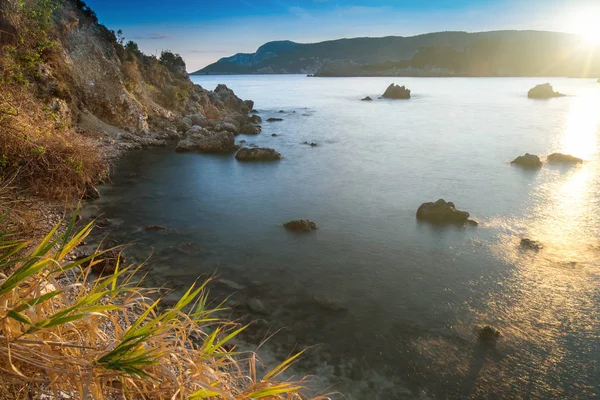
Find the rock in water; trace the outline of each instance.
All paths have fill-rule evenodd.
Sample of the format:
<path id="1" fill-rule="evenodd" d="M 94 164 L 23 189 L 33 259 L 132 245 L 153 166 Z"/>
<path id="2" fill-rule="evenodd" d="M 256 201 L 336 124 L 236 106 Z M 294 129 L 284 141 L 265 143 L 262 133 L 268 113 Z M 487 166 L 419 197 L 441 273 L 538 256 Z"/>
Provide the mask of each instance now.
<path id="1" fill-rule="evenodd" d="M 363 101 L 370 101 L 374 100 L 369 96 L 366 96 L 366 97 L 361 100 Z"/>
<path id="2" fill-rule="evenodd" d="M 296 220 L 290 221 L 282 225 L 288 230 L 298 232 L 309 232 L 317 229 L 316 223 L 310 220 L 299 219 L 301 220 Z"/>
<path id="3" fill-rule="evenodd" d="M 243 148 L 238 151 L 235 157 L 238 161 L 271 161 L 280 160 L 282 155 L 273 149 L 267 148 Z"/>
<path id="4" fill-rule="evenodd" d="M 91 185 L 88 185 L 85 190 L 85 192 L 83 198 L 86 200 L 95 200 L 100 198 L 100 194 L 98 190 L 95 186 Z"/>
<path id="5" fill-rule="evenodd" d="M 583 163 L 583 159 L 579 158 L 573 156 L 560 153 L 553 153 L 547 157 L 547 161 L 550 163 L 561 164 L 572 164 L 570 165 L 576 164 Z"/>
<path id="6" fill-rule="evenodd" d="M 396 85 L 392 83 L 386 90 L 382 97 L 384 98 L 393 99 L 409 99 L 411 96 L 411 91 L 403 86 Z"/>
<path id="7" fill-rule="evenodd" d="M 207 153 L 224 153 L 236 151 L 240 147 L 235 144 L 235 137 L 233 133 L 224 131 L 218 132 L 213 132 L 199 126 L 194 126 L 187 131 L 183 139 L 178 142 L 176 149 L 177 152 L 196 151 Z"/>
<path id="8" fill-rule="evenodd" d="M 262 118 L 256 114 L 249 117 L 249 121 L 252 123 L 257 124 L 261 122 L 262 122 Z"/>
<path id="9" fill-rule="evenodd" d="M 522 238 L 520 242 L 520 246 L 525 249 L 533 250 L 537 251 L 542 250 L 543 246 L 540 242 L 532 240 L 528 238 Z"/>
<path id="10" fill-rule="evenodd" d="M 510 163 L 514 164 L 524 168 L 529 168 L 533 169 L 542 167 L 542 163 L 540 159 L 537 155 L 534 155 L 527 153 L 525 155 L 519 156 Z"/>
<path id="11" fill-rule="evenodd" d="M 477 222 L 469 219 L 470 214 L 465 211 L 456 210 L 454 203 L 440 199 L 434 203 L 432 202 L 422 204 L 419 208 L 416 215 L 417 219 L 438 225 L 446 225 L 450 224 L 459 225 L 463 225 L 468 224 L 473 225 L 477 225 Z"/>
<path id="12" fill-rule="evenodd" d="M 536 86 L 530 90 L 529 89 L 528 96 L 529 98 L 540 99 L 546 99 L 556 97 L 564 97 L 565 95 L 561 93 L 554 91 L 550 83 L 541 84 Z"/>
<path id="13" fill-rule="evenodd" d="M 486 326 L 479 329 L 478 334 L 478 339 L 485 344 L 494 346 L 498 340 L 502 335 L 496 328 L 490 326 Z"/>
<path id="14" fill-rule="evenodd" d="M 267 119 L 267 122 L 276 122 L 283 121 L 283 119 L 282 118 L 278 118 L 272 117 Z"/>

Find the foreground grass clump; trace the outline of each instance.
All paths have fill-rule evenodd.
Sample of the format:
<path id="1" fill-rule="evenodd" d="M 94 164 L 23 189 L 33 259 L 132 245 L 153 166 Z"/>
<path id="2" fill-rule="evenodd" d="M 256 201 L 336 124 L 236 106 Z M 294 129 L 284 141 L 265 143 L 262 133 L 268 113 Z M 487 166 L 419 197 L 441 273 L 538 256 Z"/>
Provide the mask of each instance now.
<path id="1" fill-rule="evenodd" d="M 300 354 L 291 357 L 263 376 L 258 376 L 258 360 L 254 354 L 236 353 L 228 343 L 245 328 L 217 318 L 215 314 L 222 307 L 208 308 L 205 284 L 192 286 L 173 307 L 161 307 L 161 299 L 151 300 L 152 291 L 141 287 L 132 278 L 139 267 L 117 265 L 116 273 L 89 283 L 88 275 L 91 266 L 102 261 L 103 252 L 75 261 L 68 261 L 68 255 L 89 235 L 92 223 L 79 231 L 75 231 L 73 219 L 64 234 L 57 234 L 57 226 L 35 247 L 30 243 L 12 240 L 10 235 L 0 233 L 0 398 L 31 398 L 43 393 L 52 394 L 58 398 L 65 394 L 71 398 L 188 399 L 301 399 L 299 382 L 280 381 L 281 375 Z"/>

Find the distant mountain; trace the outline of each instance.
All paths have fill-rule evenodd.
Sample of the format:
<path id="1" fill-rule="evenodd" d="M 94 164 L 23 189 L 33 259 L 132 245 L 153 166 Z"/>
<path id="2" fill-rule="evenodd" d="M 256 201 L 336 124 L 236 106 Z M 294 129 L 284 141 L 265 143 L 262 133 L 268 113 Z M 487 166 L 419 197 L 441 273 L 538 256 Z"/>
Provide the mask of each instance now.
<path id="1" fill-rule="evenodd" d="M 408 37 L 357 38 L 336 40 L 310 44 L 304 44 L 287 41 L 269 42 L 260 47 L 255 54 L 240 53 L 230 57 L 226 57 L 192 74 L 314 74 L 318 76 L 561 76 L 584 77 L 600 75 L 600 48 L 592 52 L 589 46 L 583 46 L 579 36 L 570 34 L 538 31 L 496 31 L 478 33 L 456 32 L 441 32 Z"/>

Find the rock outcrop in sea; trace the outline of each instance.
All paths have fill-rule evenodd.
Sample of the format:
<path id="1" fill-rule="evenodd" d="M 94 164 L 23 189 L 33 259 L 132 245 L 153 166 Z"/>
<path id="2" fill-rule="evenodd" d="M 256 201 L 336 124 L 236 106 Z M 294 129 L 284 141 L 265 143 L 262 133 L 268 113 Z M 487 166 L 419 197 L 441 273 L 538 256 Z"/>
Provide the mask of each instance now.
<path id="1" fill-rule="evenodd" d="M 511 163 L 524 168 L 533 169 L 537 169 L 542 167 L 542 163 L 540 159 L 537 155 L 529 154 L 531 153 L 527 153 L 514 159 Z"/>
<path id="2" fill-rule="evenodd" d="M 275 161 L 281 159 L 281 154 L 273 149 L 269 148 L 243 148 L 238 151 L 235 157 L 238 161 Z"/>
<path id="3" fill-rule="evenodd" d="M 417 211 L 416 216 L 418 220 L 425 221 L 437 225 L 477 225 L 476 221 L 469 219 L 470 215 L 469 213 L 465 211 L 457 210 L 453 202 L 447 202 L 442 199 L 440 199 L 435 202 L 430 202 L 422 204 Z"/>
<path id="4" fill-rule="evenodd" d="M 528 95 L 529 98 L 540 99 L 545 99 L 557 97 L 564 97 L 565 95 L 561 93 L 555 91 L 549 82 L 544 84 L 540 84 L 529 90 Z"/>
<path id="5" fill-rule="evenodd" d="M 366 97 L 361 100 L 363 101 L 370 101 L 374 100 L 369 96 L 366 96 Z"/>
<path id="6" fill-rule="evenodd" d="M 583 163 L 583 159 L 570 155 L 559 153 L 552 153 L 554 154 L 550 154 L 547 158 L 548 163 L 573 165 Z"/>
<path id="7" fill-rule="evenodd" d="M 227 153 L 236 151 L 239 147 L 239 146 L 235 144 L 235 137 L 233 133 L 225 131 L 216 132 L 208 130 L 199 126 L 194 126 L 188 130 L 184 136 L 178 143 L 176 149 L 177 152 L 197 151 L 205 153 Z"/>
<path id="8" fill-rule="evenodd" d="M 542 249 L 543 248 L 543 244 L 541 242 L 529 239 L 530 238 L 522 238 L 520 242 L 520 246 L 524 249 L 538 251 Z"/>
<path id="9" fill-rule="evenodd" d="M 291 231 L 298 232 L 309 232 L 317 229 L 316 223 L 310 220 L 305 219 L 296 220 L 290 221 L 282 225 L 287 229 Z"/>
<path id="10" fill-rule="evenodd" d="M 411 91 L 404 86 L 395 85 L 393 82 L 386 90 L 382 96 L 383 98 L 394 99 L 409 99 L 411 96 Z"/>

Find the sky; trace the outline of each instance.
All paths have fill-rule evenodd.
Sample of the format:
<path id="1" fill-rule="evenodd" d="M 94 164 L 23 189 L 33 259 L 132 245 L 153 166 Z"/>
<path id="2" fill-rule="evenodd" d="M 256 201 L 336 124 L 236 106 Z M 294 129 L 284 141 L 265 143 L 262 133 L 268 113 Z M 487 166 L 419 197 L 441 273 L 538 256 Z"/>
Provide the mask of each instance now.
<path id="1" fill-rule="evenodd" d="M 451 30 L 472 32 L 509 29 L 534 29 L 584 34 L 597 33 L 600 41 L 600 0 L 374 0 L 368 1 L 348 0 L 114 0 L 86 0 L 87 4 L 96 12 L 101 23 L 114 30 L 121 29 L 127 40 L 134 40 L 146 54 L 157 54 L 167 49 L 182 55 L 186 62 L 188 71 L 192 72 L 225 57 L 238 53 L 252 53 L 262 44 L 275 40 L 290 40 L 307 43 L 350 37 L 410 36 L 425 33 Z"/>

